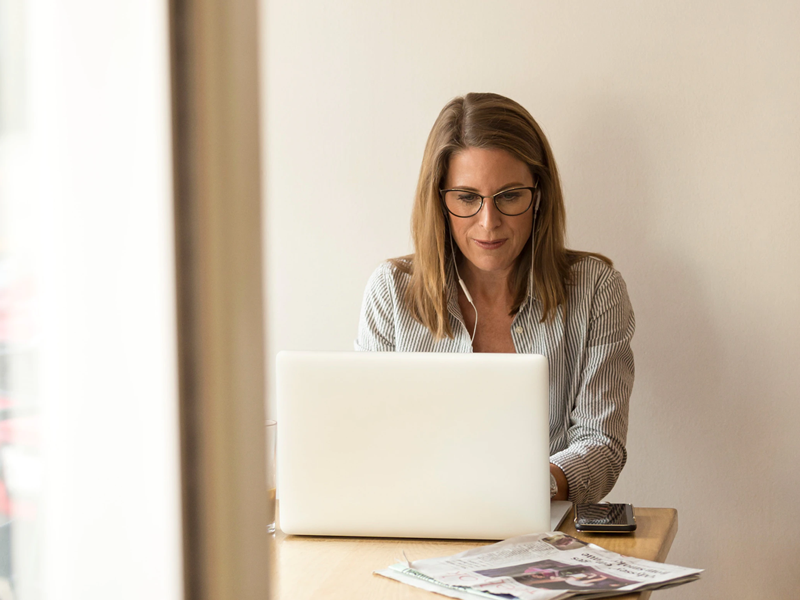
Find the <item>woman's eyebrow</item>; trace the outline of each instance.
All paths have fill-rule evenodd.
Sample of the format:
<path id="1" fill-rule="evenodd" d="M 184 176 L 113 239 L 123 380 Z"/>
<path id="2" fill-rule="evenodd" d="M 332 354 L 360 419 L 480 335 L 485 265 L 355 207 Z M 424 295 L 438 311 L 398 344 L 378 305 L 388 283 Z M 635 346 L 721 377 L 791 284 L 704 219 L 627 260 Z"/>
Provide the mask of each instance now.
<path id="1" fill-rule="evenodd" d="M 522 187 L 529 187 L 522 183 L 517 182 L 514 182 L 503 185 L 494 193 L 498 193 L 508 189 Z M 460 186 L 456 185 L 449 189 L 469 191 L 477 193 L 480 193 L 478 189 L 470 186 Z"/>

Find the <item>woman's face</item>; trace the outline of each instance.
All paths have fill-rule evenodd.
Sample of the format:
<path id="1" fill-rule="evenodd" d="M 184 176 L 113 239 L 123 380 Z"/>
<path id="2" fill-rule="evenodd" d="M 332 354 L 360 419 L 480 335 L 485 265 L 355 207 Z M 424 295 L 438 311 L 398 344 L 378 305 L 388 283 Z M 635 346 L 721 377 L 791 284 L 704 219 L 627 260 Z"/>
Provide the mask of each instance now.
<path id="1" fill-rule="evenodd" d="M 459 218 L 448 214 L 455 243 L 471 266 L 480 271 L 498 274 L 509 274 L 528 239 L 532 230 L 533 208 L 518 216 L 507 216 L 499 212 L 490 197 L 486 198 L 479 213 L 473 217 Z M 510 188 L 526 186 L 533 186 L 533 178 L 526 164 L 504 150 L 470 147 L 455 154 L 451 157 L 444 189 L 462 189 L 476 192 L 485 197 Z"/>

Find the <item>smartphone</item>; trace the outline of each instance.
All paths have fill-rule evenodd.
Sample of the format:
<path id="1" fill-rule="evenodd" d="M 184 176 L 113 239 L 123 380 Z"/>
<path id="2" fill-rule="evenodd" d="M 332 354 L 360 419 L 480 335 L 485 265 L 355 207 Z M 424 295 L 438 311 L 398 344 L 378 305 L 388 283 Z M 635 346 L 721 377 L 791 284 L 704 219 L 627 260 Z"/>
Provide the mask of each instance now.
<path id="1" fill-rule="evenodd" d="M 620 533 L 627 533 L 636 530 L 636 522 L 632 505 L 628 504 L 576 504 L 574 523 L 576 531 L 587 532 Z"/>

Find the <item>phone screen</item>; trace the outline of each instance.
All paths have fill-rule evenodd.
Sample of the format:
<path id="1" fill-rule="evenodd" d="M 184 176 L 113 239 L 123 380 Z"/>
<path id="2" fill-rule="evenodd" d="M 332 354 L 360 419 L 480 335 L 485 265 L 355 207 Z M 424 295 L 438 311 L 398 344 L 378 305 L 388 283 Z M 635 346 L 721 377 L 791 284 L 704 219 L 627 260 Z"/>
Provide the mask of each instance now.
<path id="1" fill-rule="evenodd" d="M 626 504 L 589 504 L 582 507 L 579 518 L 583 523 L 590 524 L 622 524 L 627 522 L 626 517 Z"/>
<path id="2" fill-rule="evenodd" d="M 580 530 L 595 530 L 600 531 L 605 530 L 628 531 L 635 529 L 635 521 L 631 504 L 581 504 L 576 507 L 575 525 Z"/>

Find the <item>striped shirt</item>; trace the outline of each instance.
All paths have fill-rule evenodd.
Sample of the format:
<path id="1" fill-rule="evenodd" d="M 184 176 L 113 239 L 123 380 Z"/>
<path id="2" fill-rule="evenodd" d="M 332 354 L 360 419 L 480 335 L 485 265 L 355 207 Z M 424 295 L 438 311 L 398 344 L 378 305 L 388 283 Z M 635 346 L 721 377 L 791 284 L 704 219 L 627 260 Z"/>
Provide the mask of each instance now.
<path id="1" fill-rule="evenodd" d="M 599 259 L 587 257 L 572 266 L 572 282 L 567 288 L 567 312 L 560 306 L 555 318 L 541 323 L 542 303 L 533 295 L 524 302 L 511 324 L 511 335 L 517 353 L 534 353 L 546 356 L 549 363 L 550 395 L 550 461 L 564 471 L 569 487 L 569 500 L 575 502 L 597 502 L 612 489 L 626 461 L 626 441 L 629 401 L 634 379 L 634 362 L 630 343 L 635 327 L 634 315 L 623 279 L 617 271 Z M 471 336 L 464 323 L 458 301 L 457 283 L 451 267 L 448 279 L 448 304 L 450 323 L 455 338 L 436 341 L 428 329 L 413 319 L 402 300 L 411 277 L 387 262 L 379 266 L 369 279 L 363 301 L 355 349 L 363 351 L 430 352 L 472 352 Z"/>

